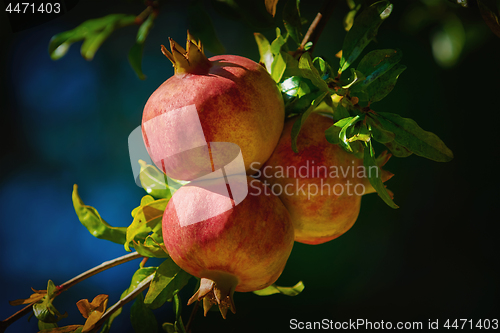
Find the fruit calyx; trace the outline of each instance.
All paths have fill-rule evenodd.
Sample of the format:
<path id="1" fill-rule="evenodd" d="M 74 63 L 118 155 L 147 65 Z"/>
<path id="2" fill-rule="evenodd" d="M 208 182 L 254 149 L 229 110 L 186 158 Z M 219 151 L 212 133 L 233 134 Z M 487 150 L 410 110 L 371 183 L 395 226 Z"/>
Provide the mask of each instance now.
<path id="1" fill-rule="evenodd" d="M 223 318 L 226 319 L 227 310 L 231 309 L 232 313 L 236 313 L 233 297 L 234 292 L 238 282 L 237 277 L 230 273 L 218 271 L 210 271 L 209 274 L 203 274 L 211 277 L 209 278 L 201 278 L 200 282 L 200 286 L 197 292 L 189 299 L 188 304 L 189 305 L 197 301 L 203 300 L 204 314 L 206 316 L 209 310 L 214 304 L 218 304 L 221 313 Z"/>
<path id="2" fill-rule="evenodd" d="M 188 30 L 188 36 L 186 45 L 186 49 L 183 48 L 171 38 L 169 38 L 171 51 L 168 51 L 164 45 L 161 45 L 161 51 L 172 63 L 175 70 L 175 74 L 188 74 L 186 73 L 202 75 L 208 74 L 212 64 L 204 54 L 203 47 L 200 40 L 197 42 Z"/>

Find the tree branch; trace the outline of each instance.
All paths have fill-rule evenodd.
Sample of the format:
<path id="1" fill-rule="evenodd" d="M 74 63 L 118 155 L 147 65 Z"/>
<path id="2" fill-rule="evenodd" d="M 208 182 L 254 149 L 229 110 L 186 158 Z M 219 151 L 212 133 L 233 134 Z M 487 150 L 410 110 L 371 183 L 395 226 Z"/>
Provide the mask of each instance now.
<path id="1" fill-rule="evenodd" d="M 94 275 L 110 268 L 135 259 L 143 257 L 139 253 L 133 252 L 109 261 L 104 262 L 101 264 L 73 278 L 58 286 L 57 287 L 58 291 L 57 294 L 67 290 L 71 287 L 84 280 Z M 6 329 L 6 328 L 29 312 L 31 312 L 33 305 L 37 302 L 33 302 L 6 319 L 0 323 L 0 333 L 3 333 Z"/>
<path id="2" fill-rule="evenodd" d="M 311 24 L 307 32 L 302 41 L 298 51 L 303 52 L 306 44 L 310 41 L 313 43 L 311 48 L 308 50 L 311 54 L 316 45 L 319 38 L 323 30 L 331 16 L 336 5 L 339 0 L 325 0 L 320 10 Z"/>

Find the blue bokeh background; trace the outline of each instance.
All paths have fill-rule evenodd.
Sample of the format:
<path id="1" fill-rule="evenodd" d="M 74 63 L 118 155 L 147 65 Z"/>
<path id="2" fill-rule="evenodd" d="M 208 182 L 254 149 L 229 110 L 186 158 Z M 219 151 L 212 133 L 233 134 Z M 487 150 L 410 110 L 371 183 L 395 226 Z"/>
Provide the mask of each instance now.
<path id="1" fill-rule="evenodd" d="M 374 195 L 365 198 L 359 219 L 353 229 L 333 242 L 317 246 L 296 245 L 279 283 L 290 286 L 302 278 L 306 286 L 304 293 L 294 298 L 276 295 L 263 299 L 251 294 L 236 294 L 237 314 L 223 321 L 216 312 L 203 319 L 199 313 L 193 326 L 194 332 L 259 332 L 286 331 L 291 318 L 307 321 L 324 319 L 343 320 L 362 318 L 389 321 L 468 318 L 474 320 L 495 317 L 500 313 L 497 228 L 498 180 L 495 158 L 498 154 L 496 126 L 500 117 L 498 108 L 500 40 L 486 28 L 476 7 L 466 9 L 450 7 L 476 36 L 457 64 L 447 69 L 438 66 L 432 54 L 429 39 L 435 26 L 430 26 L 414 34 L 403 28 L 411 4 L 396 2 L 394 13 L 380 28 L 377 44 L 372 43 L 369 49 L 399 47 L 403 52 L 403 63 L 408 66 L 393 93 L 373 108 L 414 118 L 423 128 L 438 134 L 456 154 L 451 163 L 441 164 L 413 156 L 406 159 L 392 159 L 386 167 L 397 175 L 389 183 L 401 208 L 393 211 Z M 143 107 L 149 95 L 174 72 L 170 63 L 159 51 L 159 45 L 167 43 L 167 36 L 183 41 L 187 25 L 185 18 L 186 4 L 172 1 L 161 13 L 144 48 L 143 69 L 148 79 L 140 82 L 128 64 L 127 53 L 133 42 L 137 27 L 128 27 L 115 32 L 89 63 L 80 56 L 78 42 L 60 61 L 52 61 L 47 54 L 48 41 L 55 33 L 71 29 L 85 20 L 114 12 L 139 13 L 143 7 L 140 3 L 80 1 L 78 5 L 61 18 L 21 32 L 12 33 L 5 17 L 0 14 L 1 44 L 1 100 L 2 130 L 0 174 L 0 284 L 1 288 L 0 315 L 4 319 L 16 311 L 7 301 L 30 296 L 30 288 L 45 289 L 48 278 L 59 284 L 102 262 L 126 254 L 122 246 L 93 238 L 78 221 L 71 202 L 72 185 L 77 183 L 84 202 L 97 208 L 102 217 L 115 226 L 127 226 L 131 221 L 130 213 L 145 192 L 134 184 L 128 153 L 127 139 L 130 132 L 140 124 Z M 55 306 L 70 315 L 60 325 L 84 323 L 74 303 L 78 300 L 105 293 L 110 295 L 110 304 L 117 301 L 139 263 L 135 261 L 116 267 L 87 280 L 56 298 Z M 252 33 L 257 30 L 240 21 L 232 21 L 211 12 L 217 32 L 228 53 L 243 55 L 258 61 L 258 53 Z M 325 29 L 315 52 L 331 59 L 340 48 L 344 34 L 341 23 L 346 7 L 340 5 Z M 27 323 L 26 317 L 13 324 L 6 332 L 37 332 L 36 318 Z M 113 330 L 117 332 L 131 332 L 128 314 L 123 314 L 116 319 Z M 303 16 L 312 19 L 321 1 L 309 1 L 303 7 Z M 169 305 L 155 311 L 161 323 L 173 319 Z M 186 301 L 195 286 L 190 284 L 180 295 Z M 263 33 L 271 40 L 275 32 L 263 29 Z M 191 310 L 185 306 L 185 322 Z"/>

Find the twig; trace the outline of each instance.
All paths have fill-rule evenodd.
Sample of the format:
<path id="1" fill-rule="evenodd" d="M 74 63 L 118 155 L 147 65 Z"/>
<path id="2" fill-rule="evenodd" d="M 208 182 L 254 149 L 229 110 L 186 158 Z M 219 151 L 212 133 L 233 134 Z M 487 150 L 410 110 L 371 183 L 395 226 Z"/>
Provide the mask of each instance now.
<path id="1" fill-rule="evenodd" d="M 132 292 L 123 298 L 118 301 L 105 312 L 102 317 L 98 320 L 94 326 L 94 330 L 99 329 L 110 316 L 116 311 L 135 298 L 141 292 L 148 288 L 155 274 L 153 273 L 147 277 L 140 283 L 137 286 Z"/>
<path id="2" fill-rule="evenodd" d="M 58 295 L 62 292 L 67 290 L 71 287 L 84 280 L 94 275 L 110 268 L 135 259 L 143 257 L 139 253 L 135 252 L 123 256 L 103 263 L 73 278 L 58 286 L 57 287 L 58 291 L 57 293 Z M 0 323 L 0 333 L 5 331 L 6 328 L 19 319 L 31 311 L 33 306 L 37 302 L 33 302 L 6 319 Z"/>
<path id="3" fill-rule="evenodd" d="M 322 7 L 309 27 L 308 30 L 303 39 L 300 46 L 297 51 L 302 53 L 306 44 L 310 41 L 313 43 L 309 50 L 308 50 L 311 54 L 322 32 L 333 12 L 338 0 L 324 0 Z"/>

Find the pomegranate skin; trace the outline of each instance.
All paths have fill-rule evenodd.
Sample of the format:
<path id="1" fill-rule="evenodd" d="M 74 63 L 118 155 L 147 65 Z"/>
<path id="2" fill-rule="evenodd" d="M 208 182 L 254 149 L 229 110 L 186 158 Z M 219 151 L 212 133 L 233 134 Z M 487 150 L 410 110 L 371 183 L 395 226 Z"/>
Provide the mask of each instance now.
<path id="1" fill-rule="evenodd" d="M 330 144 L 325 137 L 325 130 L 333 125 L 333 119 L 316 114 L 311 114 L 307 119 L 300 132 L 297 141 L 298 153 L 294 153 L 291 147 L 291 132 L 296 116 L 286 121 L 282 135 L 275 150 L 270 158 L 261 169 L 260 179 L 276 193 L 280 189 L 284 189 L 279 197 L 285 206 L 289 210 L 295 230 L 295 241 L 313 245 L 325 243 L 340 236 L 349 230 L 354 224 L 359 214 L 362 195 L 375 192 L 368 179 L 358 172 L 364 171 L 363 160 L 345 151 L 338 145 Z M 382 169 L 382 178 L 384 182 L 394 175 Z M 380 154 L 384 158 L 380 166 L 386 163 L 391 154 Z M 338 174 L 332 174 L 332 170 L 338 170 Z M 278 173 L 283 167 L 284 173 Z"/>
<path id="2" fill-rule="evenodd" d="M 182 269 L 195 276 L 213 280 L 217 286 L 220 281 L 223 288 L 224 281 L 217 280 L 220 273 L 236 277 L 234 285 L 227 287 L 236 291 L 245 292 L 260 290 L 274 283 L 282 272 L 293 247 L 294 239 L 294 232 L 289 213 L 283 205 L 278 197 L 264 195 L 265 185 L 259 181 L 250 177 L 239 177 L 239 181 L 252 182 L 246 198 L 237 205 L 225 212 L 197 223 L 181 226 L 176 211 L 186 212 L 187 215 L 196 214 L 195 210 L 202 209 L 206 211 L 223 204 L 229 199 L 234 205 L 234 200 L 227 197 L 214 195 L 206 185 L 202 188 L 191 184 L 183 186 L 174 195 L 178 200 L 171 200 L 164 213 L 162 223 L 164 244 L 170 256 Z"/>
<path id="3" fill-rule="evenodd" d="M 184 133 L 196 132 L 199 125 L 195 122 L 184 123 L 177 119 L 171 119 L 157 128 L 145 130 L 145 123 L 157 117 L 184 107 L 195 105 L 206 142 L 230 142 L 240 146 L 246 171 L 248 175 L 257 172 L 249 167 L 253 162 L 264 163 L 270 156 L 279 139 L 284 123 L 284 106 L 281 94 L 275 82 L 262 66 L 247 58 L 231 55 L 222 55 L 209 58 L 210 66 L 207 75 L 184 73 L 174 75 L 166 81 L 151 95 L 144 108 L 142 123 L 143 138 L 149 154 L 156 166 L 172 178 L 183 180 L 192 180 L 207 174 L 213 171 L 205 149 L 195 149 L 186 154 L 174 155 L 179 152 L 179 147 L 184 145 L 189 139 L 176 139 Z M 228 162 L 234 159 L 234 152 L 229 152 L 226 157 L 223 152 L 219 152 L 217 158 Z M 160 162 L 166 156 L 170 156 L 165 164 Z"/>

